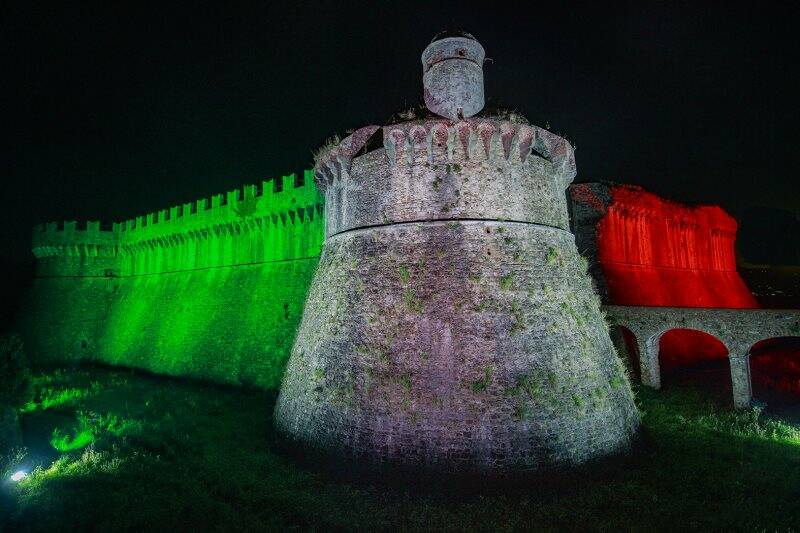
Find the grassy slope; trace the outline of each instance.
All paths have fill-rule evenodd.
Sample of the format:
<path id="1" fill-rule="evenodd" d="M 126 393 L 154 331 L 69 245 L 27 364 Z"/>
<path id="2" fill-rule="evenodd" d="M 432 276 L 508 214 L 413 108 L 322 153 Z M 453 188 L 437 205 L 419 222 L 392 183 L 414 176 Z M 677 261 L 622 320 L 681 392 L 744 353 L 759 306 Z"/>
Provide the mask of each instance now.
<path id="1" fill-rule="evenodd" d="M 28 407 L 23 419 L 30 460 L 47 464 L 16 486 L 5 485 L 10 529 L 52 530 L 98 528 L 103 530 L 172 529 L 389 529 L 641 529 L 785 529 L 800 526 L 800 428 L 751 413 L 734 414 L 718 407 L 701 394 L 685 388 L 671 392 L 637 391 L 643 413 L 643 441 L 637 453 L 628 458 L 556 476 L 505 489 L 457 491 L 445 482 L 426 491 L 340 477 L 298 465 L 275 450 L 270 416 L 275 396 L 258 392 L 216 388 L 117 371 L 91 369 L 41 375 L 37 380 L 40 401 Z M 57 455 L 49 443 L 56 428 L 55 445 L 66 450 L 87 433 L 95 439 L 90 446 Z"/>

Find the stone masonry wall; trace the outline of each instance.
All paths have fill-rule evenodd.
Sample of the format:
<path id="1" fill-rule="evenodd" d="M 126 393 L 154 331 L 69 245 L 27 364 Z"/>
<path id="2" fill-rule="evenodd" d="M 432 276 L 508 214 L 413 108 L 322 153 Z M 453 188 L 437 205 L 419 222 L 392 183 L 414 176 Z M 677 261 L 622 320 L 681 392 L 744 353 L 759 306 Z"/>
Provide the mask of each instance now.
<path id="1" fill-rule="evenodd" d="M 76 223 L 48 224 L 34 229 L 33 249 L 38 259 L 37 274 L 18 325 L 33 360 L 49 363 L 92 360 L 149 370 L 158 373 L 199 378 L 218 382 L 274 388 L 278 387 L 302 312 L 310 280 L 317 265 L 323 234 L 322 200 L 311 177 L 303 183 L 287 178 L 279 188 L 268 182 L 221 196 L 150 214 L 103 230 L 97 222 L 79 228 Z"/>

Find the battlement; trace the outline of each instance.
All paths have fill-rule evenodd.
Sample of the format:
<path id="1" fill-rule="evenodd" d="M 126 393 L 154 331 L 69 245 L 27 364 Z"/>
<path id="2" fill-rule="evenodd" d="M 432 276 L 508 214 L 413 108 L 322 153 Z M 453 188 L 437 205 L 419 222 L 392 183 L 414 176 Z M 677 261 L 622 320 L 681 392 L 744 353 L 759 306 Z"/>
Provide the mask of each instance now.
<path id="1" fill-rule="evenodd" d="M 308 237 L 301 237 L 305 230 L 293 229 L 294 225 L 312 223 L 315 219 L 321 223 L 323 198 L 318 192 L 310 169 L 300 176 L 293 174 L 242 187 L 235 190 L 145 214 L 128 220 L 107 225 L 95 221 L 83 223 L 72 221 L 42 224 L 33 228 L 32 251 L 38 259 L 76 256 L 118 258 L 120 265 L 112 270 L 124 274 L 155 273 L 169 269 L 187 269 L 252 262 L 270 255 L 262 250 L 256 254 L 256 244 L 238 245 L 238 251 L 227 253 L 214 252 L 215 247 L 232 248 L 224 243 L 199 246 L 189 241 L 228 240 L 246 233 L 271 233 L 269 239 L 263 237 L 261 247 L 276 245 L 275 258 L 288 259 L 302 254 L 313 255 L 318 252 L 311 243 L 316 242 L 313 229 Z M 280 232 L 296 234 L 292 239 L 276 236 L 273 227 L 281 228 Z M 57 263 L 50 261 L 49 273 L 57 275 Z"/>
<path id="2" fill-rule="evenodd" d="M 573 148 L 566 140 L 546 130 L 509 121 L 486 118 L 471 118 L 455 122 L 439 118 L 432 118 L 421 121 L 412 121 L 380 128 L 373 125 L 357 130 L 318 160 L 315 175 L 319 189 L 326 193 L 326 234 L 330 236 L 351 229 L 387 224 L 433 220 L 482 219 L 533 223 L 567 229 L 568 219 L 564 190 L 576 174 Z"/>
<path id="3" fill-rule="evenodd" d="M 362 151 L 369 140 L 380 128 L 383 139 L 383 146 L 390 166 L 403 170 L 418 164 L 464 164 L 487 162 L 495 164 L 523 164 L 531 154 L 552 163 L 553 170 L 565 187 L 571 182 L 576 173 L 574 150 L 568 141 L 542 128 L 508 121 L 486 118 L 471 118 L 457 122 L 441 119 L 408 122 L 384 127 L 370 126 L 359 129 L 320 159 L 315 169 L 318 186 L 323 189 L 336 181 L 348 178 L 352 169 L 353 159 Z"/>
<path id="4" fill-rule="evenodd" d="M 206 226 L 210 223 L 217 223 L 271 215 L 285 224 L 303 221 L 309 207 L 321 203 L 322 199 L 316 190 L 311 170 L 305 170 L 302 176 L 291 174 L 264 181 L 259 184 L 245 185 L 237 189 L 142 215 L 113 225 L 113 231 L 120 233 L 120 238 L 122 242 Z"/>
<path id="5" fill-rule="evenodd" d="M 53 235 L 58 235 L 65 236 L 78 234 L 94 238 L 101 239 L 110 235 L 115 231 L 111 225 L 103 223 L 99 221 L 76 221 L 71 221 L 51 222 L 35 225 L 33 229 L 33 239 L 46 239 Z"/>
<path id="6" fill-rule="evenodd" d="M 110 223 L 95 221 L 66 221 L 42 223 L 34 226 L 32 235 L 34 247 L 37 243 L 52 242 L 112 242 L 120 233 L 141 231 L 148 227 L 170 223 L 175 224 L 192 219 L 196 214 L 198 219 L 216 218 L 220 213 L 231 214 L 238 218 L 267 213 L 278 215 L 282 213 L 288 216 L 288 222 L 294 223 L 297 219 L 287 213 L 298 211 L 298 207 L 318 204 L 323 200 L 315 188 L 312 170 L 305 170 L 302 176 L 291 174 L 264 181 L 260 184 L 245 185 L 237 189 L 168 208 L 152 212 L 123 221 Z M 252 209 L 253 202 L 258 206 L 257 212 Z"/>
<path id="7" fill-rule="evenodd" d="M 598 290 L 607 302 L 622 305 L 712 307 L 754 307 L 756 302 L 736 271 L 735 244 L 737 225 L 735 219 L 717 205 L 687 205 L 664 199 L 637 186 L 601 182 L 573 185 L 570 189 L 573 221 L 578 249 L 588 258 Z"/>
<path id="8" fill-rule="evenodd" d="M 368 142 L 381 128 L 370 124 L 355 131 L 319 158 L 315 166 L 314 171 L 317 187 L 324 191 L 326 187 L 334 182 L 349 177 L 353 159 L 364 150 Z"/>
<path id="9" fill-rule="evenodd" d="M 738 228 L 737 220 L 717 205 L 693 205 L 680 203 L 663 198 L 647 191 L 640 186 L 607 182 L 595 182 L 571 185 L 569 192 L 575 214 L 581 220 L 588 220 L 590 225 L 594 225 L 607 214 L 611 205 L 616 215 L 628 218 L 653 218 L 678 228 L 703 228 L 712 234 L 727 235 L 734 239 Z"/>
<path id="10" fill-rule="evenodd" d="M 97 221 L 65 221 L 60 223 L 52 222 L 35 226 L 32 233 L 32 251 L 37 258 L 41 258 L 59 255 L 83 256 L 115 255 L 116 251 L 114 249 L 117 243 L 117 236 L 114 230 L 103 225 Z"/>

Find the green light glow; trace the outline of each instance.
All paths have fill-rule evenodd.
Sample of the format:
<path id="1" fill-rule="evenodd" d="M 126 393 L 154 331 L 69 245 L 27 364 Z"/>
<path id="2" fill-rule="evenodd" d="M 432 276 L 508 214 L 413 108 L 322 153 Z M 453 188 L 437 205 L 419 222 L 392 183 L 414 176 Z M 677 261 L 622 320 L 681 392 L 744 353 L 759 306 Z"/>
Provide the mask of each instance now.
<path id="1" fill-rule="evenodd" d="M 58 430 L 55 430 L 50 441 L 51 446 L 58 451 L 62 453 L 81 449 L 93 442 L 94 438 L 93 434 L 89 429 L 85 429 L 78 432 L 73 438 L 66 434 L 62 433 Z"/>
<path id="2" fill-rule="evenodd" d="M 121 437 L 127 434 L 142 432 L 142 422 L 138 420 L 125 419 L 113 414 L 99 415 L 95 413 L 87 413 L 80 411 L 76 414 L 78 419 L 77 425 L 71 433 L 57 428 L 53 431 L 50 443 L 53 448 L 62 453 L 82 449 L 99 438 L 108 436 Z M 70 435 L 74 432 L 74 437 Z"/>
<path id="3" fill-rule="evenodd" d="M 32 308 L 22 314 L 29 322 L 21 324 L 29 351 L 38 361 L 93 360 L 163 373 L 266 388 L 277 388 L 296 333 L 307 291 L 319 258 L 324 235 L 323 198 L 316 189 L 311 172 L 306 172 L 301 186 L 293 176 L 283 177 L 283 190 L 274 192 L 272 182 L 265 182 L 259 195 L 254 187 L 151 214 L 115 226 L 113 233 L 92 225 L 86 230 L 46 228 L 34 234 L 34 249 L 39 260 L 39 275 L 32 290 Z"/>
<path id="4" fill-rule="evenodd" d="M 68 388 L 64 389 L 44 388 L 37 400 L 28 402 L 22 407 L 21 412 L 26 413 L 35 411 L 39 409 L 44 410 L 55 408 L 61 408 L 75 405 L 79 402 L 96 393 L 96 385 L 87 389 L 83 388 Z"/>

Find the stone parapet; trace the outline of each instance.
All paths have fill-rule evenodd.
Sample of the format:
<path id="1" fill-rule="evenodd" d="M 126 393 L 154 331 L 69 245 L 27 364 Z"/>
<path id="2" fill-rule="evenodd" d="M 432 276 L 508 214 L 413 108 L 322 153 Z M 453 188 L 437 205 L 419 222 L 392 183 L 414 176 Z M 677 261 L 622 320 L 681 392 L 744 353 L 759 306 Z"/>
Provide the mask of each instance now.
<path id="1" fill-rule="evenodd" d="M 323 198 L 316 188 L 311 171 L 306 171 L 302 177 L 292 174 L 195 201 L 156 211 L 104 227 L 98 222 L 79 223 L 74 221 L 42 224 L 33 229 L 32 250 L 37 259 L 37 274 L 41 277 L 117 276 L 151 274 L 290 259 L 302 259 L 319 256 L 322 236 Z"/>
<path id="2" fill-rule="evenodd" d="M 119 249 L 119 235 L 118 228 L 106 229 L 101 227 L 101 223 L 96 221 L 81 223 L 73 220 L 60 223 L 48 223 L 35 226 L 33 230 L 31 250 L 37 260 L 36 271 L 38 277 L 67 276 L 73 277 L 88 276 L 109 276 L 118 275 L 119 271 L 118 255 Z"/>
<path id="3" fill-rule="evenodd" d="M 564 190 L 576 174 L 573 149 L 567 141 L 541 128 L 488 118 L 474 118 L 456 122 L 440 119 L 408 122 L 379 128 L 372 126 L 358 130 L 320 160 L 315 170 L 318 187 L 324 192 L 326 200 L 326 236 L 356 228 L 426 220 L 482 219 L 526 222 L 568 229 L 568 218 Z M 381 136 L 381 148 L 366 152 L 367 145 L 379 146 L 373 136 Z"/>

